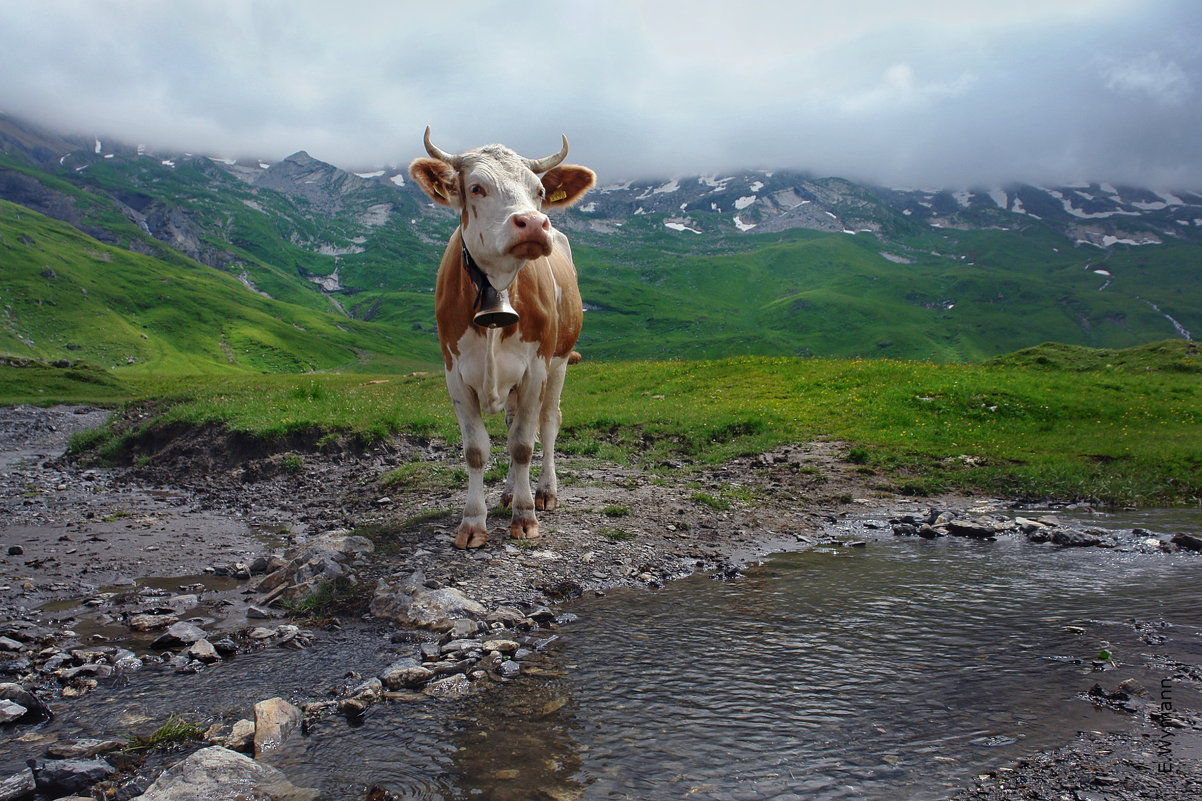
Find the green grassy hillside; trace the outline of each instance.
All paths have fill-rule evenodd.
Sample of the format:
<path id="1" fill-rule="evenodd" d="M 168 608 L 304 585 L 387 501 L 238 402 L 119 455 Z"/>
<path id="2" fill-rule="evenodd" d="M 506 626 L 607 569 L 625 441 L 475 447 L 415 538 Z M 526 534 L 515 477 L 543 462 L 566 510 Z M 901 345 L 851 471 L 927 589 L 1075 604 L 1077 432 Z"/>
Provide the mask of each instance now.
<path id="1" fill-rule="evenodd" d="M 191 373 L 220 372 L 299 372 L 315 370 L 413 369 L 437 360 L 434 337 L 397 326 L 373 325 L 266 298 L 248 291 L 235 277 L 177 256 L 172 263 L 101 243 L 64 224 L 0 200 L 0 353 L 44 359 L 78 359 L 128 372 Z"/>
<path id="2" fill-rule="evenodd" d="M 833 234 L 803 231 L 740 237 L 740 252 L 716 252 L 685 234 L 650 245 L 654 230 L 632 231 L 630 250 L 600 246 L 595 239 L 574 248 L 588 311 L 581 350 L 592 359 L 715 358 L 737 353 L 906 358 L 959 362 L 978 361 L 1050 340 L 1091 347 L 1126 348 L 1178 334 L 1167 314 L 1191 331 L 1202 331 L 1202 272 L 1197 244 L 1179 243 L 1104 252 L 1094 248 L 1076 248 L 1052 230 L 1032 226 L 1021 232 L 997 230 L 925 232 L 888 244 L 870 234 Z"/>

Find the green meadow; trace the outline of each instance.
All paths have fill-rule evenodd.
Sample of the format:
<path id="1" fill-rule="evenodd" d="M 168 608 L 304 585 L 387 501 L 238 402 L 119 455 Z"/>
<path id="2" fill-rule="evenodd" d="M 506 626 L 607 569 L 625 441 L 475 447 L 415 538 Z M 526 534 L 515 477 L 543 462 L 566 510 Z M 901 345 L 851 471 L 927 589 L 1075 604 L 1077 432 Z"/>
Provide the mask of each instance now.
<path id="1" fill-rule="evenodd" d="M 791 443 L 823 439 L 838 442 L 871 489 L 919 496 L 951 491 L 993 494 L 1013 499 L 1085 501 L 1113 506 L 1202 503 L 1202 359 L 1196 344 L 1175 340 L 1116 352 L 1049 344 L 976 365 L 884 360 L 751 357 L 690 361 L 583 363 L 570 369 L 563 400 L 564 425 L 558 449 L 571 457 L 635 463 L 651 471 L 679 470 L 681 465 L 705 465 Z M 59 403 L 135 404 L 146 413 L 139 423 L 77 438 L 76 448 L 115 462 L 153 461 L 154 431 L 173 426 L 214 426 L 269 441 L 283 439 L 371 441 L 404 434 L 458 441 L 459 435 L 440 372 L 435 369 L 402 376 L 356 374 L 156 376 L 33 363 L 0 365 L 0 403 Z M 492 419 L 493 433 L 501 434 L 503 418 Z M 494 455 L 501 452 L 500 436 L 494 439 Z"/>

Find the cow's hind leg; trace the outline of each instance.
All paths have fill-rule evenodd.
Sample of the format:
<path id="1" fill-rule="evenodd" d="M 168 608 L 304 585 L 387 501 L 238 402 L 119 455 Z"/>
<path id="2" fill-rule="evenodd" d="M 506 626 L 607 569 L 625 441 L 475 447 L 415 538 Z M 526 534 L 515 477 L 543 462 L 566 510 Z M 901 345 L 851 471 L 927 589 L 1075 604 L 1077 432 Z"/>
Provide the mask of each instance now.
<path id="1" fill-rule="evenodd" d="M 541 400 L 543 396 L 544 377 L 528 374 L 527 379 L 522 382 L 513 401 L 508 443 L 512 500 L 511 535 L 516 538 L 532 539 L 540 536 L 535 511 L 535 503 L 529 476 Z"/>
<path id="2" fill-rule="evenodd" d="M 511 458 L 509 465 L 500 504 L 502 508 L 509 509 L 512 505 L 515 480 L 515 464 Z M 516 408 L 518 393 L 514 389 L 507 400 L 505 421 L 507 430 L 512 430 Z"/>
<path id="3" fill-rule="evenodd" d="M 462 520 L 457 532 L 455 546 L 459 548 L 482 548 L 487 543 L 487 512 L 484 487 L 484 473 L 489 451 L 489 438 L 481 413 L 476 393 L 457 377 L 448 375 L 447 383 L 461 431 L 463 449 L 468 475 L 468 486 Z"/>
<path id="4" fill-rule="evenodd" d="M 567 364 L 567 360 L 557 360 L 550 368 L 541 406 L 539 422 L 542 451 L 542 467 L 535 496 L 535 507 L 539 510 L 554 510 L 557 505 L 558 488 L 555 455 L 556 442 L 561 423 L 560 398 L 565 379 Z"/>

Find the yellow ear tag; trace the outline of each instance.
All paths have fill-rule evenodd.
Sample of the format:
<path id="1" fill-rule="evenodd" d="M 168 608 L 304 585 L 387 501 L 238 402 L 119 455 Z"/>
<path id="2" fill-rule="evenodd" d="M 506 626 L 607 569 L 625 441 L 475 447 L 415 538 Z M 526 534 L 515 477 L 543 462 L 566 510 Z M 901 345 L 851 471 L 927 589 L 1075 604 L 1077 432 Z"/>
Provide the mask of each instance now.
<path id="1" fill-rule="evenodd" d="M 567 194 L 565 190 L 560 189 L 553 193 L 547 198 L 549 202 L 557 202 L 566 198 Z"/>
<path id="2" fill-rule="evenodd" d="M 436 194 L 445 199 L 447 199 L 447 196 L 439 183 L 432 183 L 431 187 Z"/>

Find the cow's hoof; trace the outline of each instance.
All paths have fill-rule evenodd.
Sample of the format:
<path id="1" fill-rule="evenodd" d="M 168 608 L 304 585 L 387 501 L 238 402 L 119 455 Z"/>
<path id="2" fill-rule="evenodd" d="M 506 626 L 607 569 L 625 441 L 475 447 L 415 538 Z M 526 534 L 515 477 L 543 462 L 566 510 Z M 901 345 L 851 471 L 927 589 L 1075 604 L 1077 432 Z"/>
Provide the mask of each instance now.
<path id="1" fill-rule="evenodd" d="M 535 539 L 540 537 L 538 522 L 534 518 L 526 520 L 515 519 L 511 521 L 510 531 L 513 538 L 522 539 Z"/>
<path id="2" fill-rule="evenodd" d="M 455 542 L 455 547 L 462 549 L 473 549 L 483 547 L 487 542 L 488 534 L 487 529 L 464 523 L 459 528 Z"/>
<path id="3" fill-rule="evenodd" d="M 538 511 L 551 511 L 557 508 L 557 495 L 539 490 L 535 493 L 535 509 Z"/>

